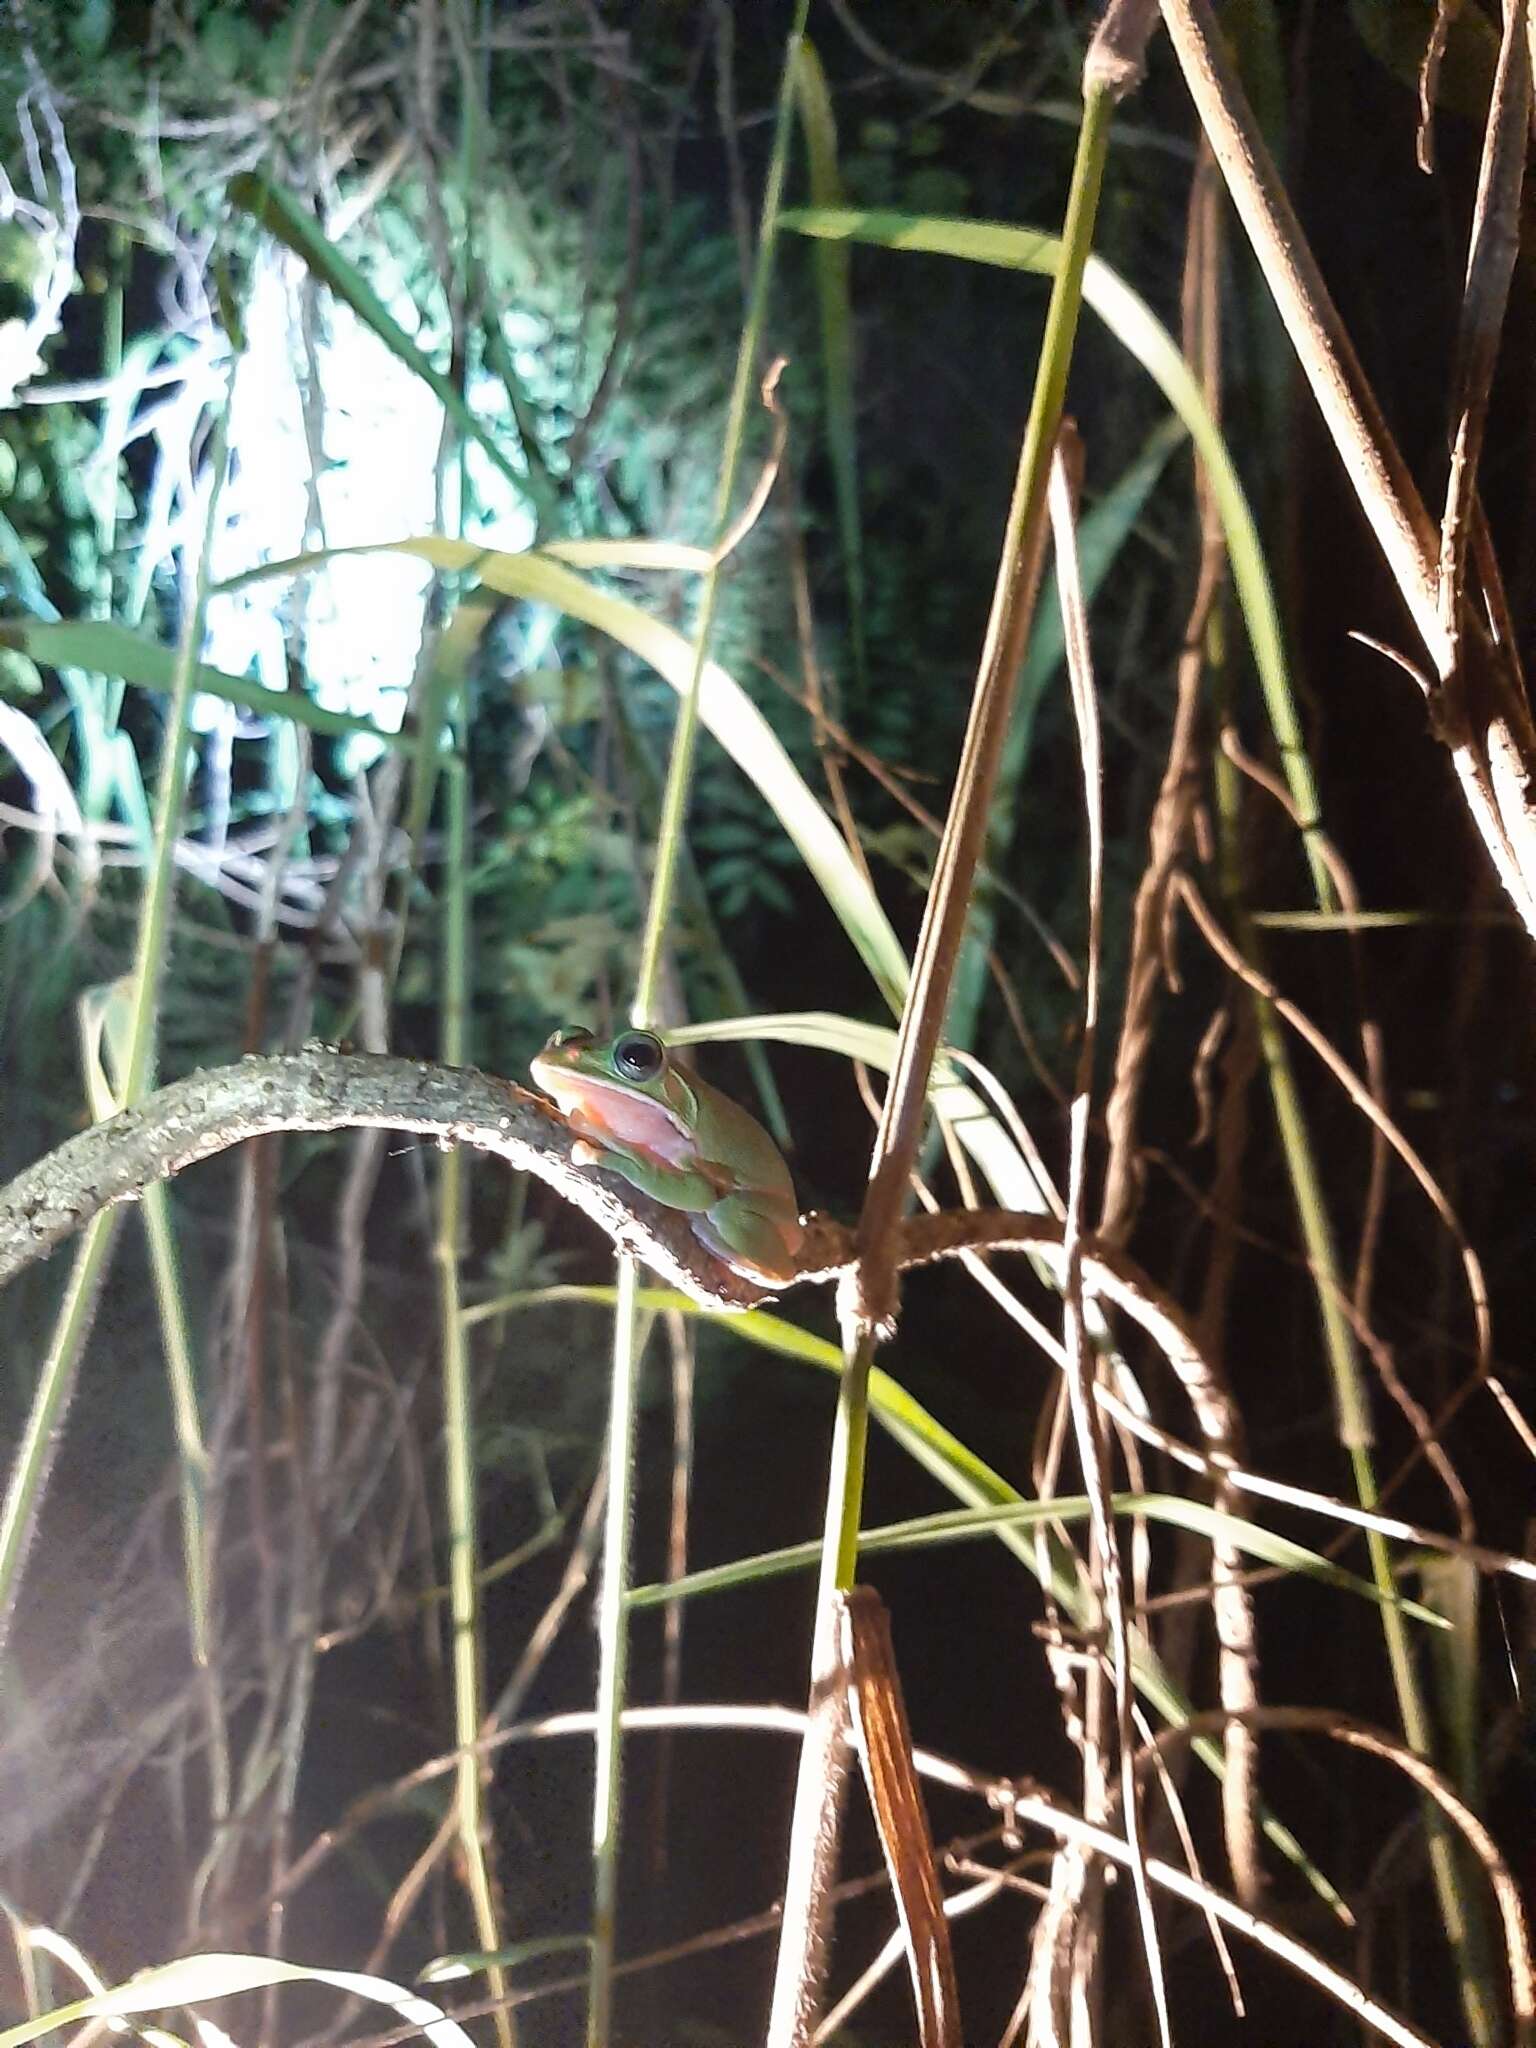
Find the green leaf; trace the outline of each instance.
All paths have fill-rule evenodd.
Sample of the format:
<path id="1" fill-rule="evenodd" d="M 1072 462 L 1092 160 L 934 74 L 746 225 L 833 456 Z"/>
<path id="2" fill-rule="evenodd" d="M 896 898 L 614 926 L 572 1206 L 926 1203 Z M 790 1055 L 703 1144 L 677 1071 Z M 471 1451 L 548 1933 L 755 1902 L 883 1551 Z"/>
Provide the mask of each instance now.
<path id="1" fill-rule="evenodd" d="M 1138 1515 L 1226 1542 L 1264 1563 L 1344 1589 L 1380 1606 L 1389 1603 L 1372 1583 L 1337 1566 L 1323 1556 L 1251 1521 L 1177 1495 L 1115 1494 L 1111 1502 L 1116 1515 Z M 1047 1500 L 1010 1502 L 927 1516 L 860 1532 L 860 1556 L 926 1549 L 994 1533 L 1003 1527 L 1032 1528 L 1053 1522 L 1076 1523 L 1088 1520 L 1092 1510 L 1087 1497 L 1063 1496 Z M 815 1566 L 820 1560 L 822 1544 L 810 1541 L 694 1573 L 673 1582 L 636 1587 L 629 1596 L 633 1606 L 665 1605 L 672 1599 L 733 1588 L 764 1578 Z M 1406 1614 L 1437 1629 L 1448 1630 L 1452 1624 L 1431 1607 L 1406 1599 L 1396 1602 Z"/>
<path id="2" fill-rule="evenodd" d="M 131 684 L 164 693 L 173 686 L 176 651 L 122 626 L 108 622 L 6 620 L 0 623 L 0 648 L 18 649 L 42 664 L 57 668 L 74 667 L 119 677 Z M 362 734 L 387 746 L 401 745 L 400 739 L 362 718 L 324 708 L 300 692 L 277 692 L 201 663 L 194 669 L 194 688 L 265 716 L 300 724 L 315 732 L 335 736 Z"/>

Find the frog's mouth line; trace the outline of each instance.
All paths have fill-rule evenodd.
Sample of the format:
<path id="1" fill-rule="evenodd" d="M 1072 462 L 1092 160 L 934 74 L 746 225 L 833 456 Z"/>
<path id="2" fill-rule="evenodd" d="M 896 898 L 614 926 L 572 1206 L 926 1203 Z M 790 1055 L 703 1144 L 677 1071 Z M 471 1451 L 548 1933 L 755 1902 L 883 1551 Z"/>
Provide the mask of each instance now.
<path id="1" fill-rule="evenodd" d="M 590 1073 L 576 1074 L 574 1069 L 566 1069 L 542 1056 L 531 1063 L 535 1078 L 554 1099 L 562 1114 L 568 1116 L 581 1108 L 581 1096 L 592 1091 L 604 1092 L 627 1102 L 635 1101 L 637 1096 L 666 1118 L 673 1129 L 681 1136 L 688 1136 L 688 1127 L 684 1119 L 669 1103 L 649 1095 L 640 1096 L 640 1092 L 616 1080 Z M 561 1086 L 566 1074 L 580 1085 L 569 1088 Z"/>

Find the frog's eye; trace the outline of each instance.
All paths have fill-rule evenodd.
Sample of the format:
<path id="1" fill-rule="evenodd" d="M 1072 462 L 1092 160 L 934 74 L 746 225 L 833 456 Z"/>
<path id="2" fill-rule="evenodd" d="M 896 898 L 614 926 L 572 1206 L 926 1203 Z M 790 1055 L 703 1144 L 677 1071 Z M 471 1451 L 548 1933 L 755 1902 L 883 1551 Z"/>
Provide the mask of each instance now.
<path id="1" fill-rule="evenodd" d="M 613 1046 L 612 1059 L 615 1070 L 622 1078 L 639 1083 L 645 1083 L 655 1079 L 665 1066 L 665 1048 L 658 1038 L 648 1032 L 630 1031 L 619 1037 Z"/>

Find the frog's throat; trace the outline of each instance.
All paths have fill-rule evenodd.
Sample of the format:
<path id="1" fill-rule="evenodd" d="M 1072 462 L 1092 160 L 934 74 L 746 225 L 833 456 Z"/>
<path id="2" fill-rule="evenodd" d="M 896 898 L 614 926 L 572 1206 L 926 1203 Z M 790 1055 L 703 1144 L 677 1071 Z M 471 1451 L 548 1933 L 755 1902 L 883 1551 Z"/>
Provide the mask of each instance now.
<path id="1" fill-rule="evenodd" d="M 554 1098 L 561 1113 L 569 1119 L 579 1115 L 583 1096 L 597 1092 L 625 1102 L 643 1100 L 664 1117 L 676 1132 L 685 1137 L 691 1134 L 697 1107 L 692 1091 L 674 1070 L 669 1070 L 669 1078 L 679 1083 L 687 1100 L 686 1110 L 681 1110 L 665 1099 L 645 1092 L 618 1080 L 588 1071 L 583 1073 L 538 1063 L 540 1069 L 535 1076 Z M 567 1071 L 572 1085 L 565 1085 Z"/>
<path id="2" fill-rule="evenodd" d="M 605 1149 L 627 1153 L 673 1171 L 690 1160 L 696 1148 L 693 1124 L 670 1104 L 621 1085 L 605 1084 L 585 1074 L 578 1089 L 550 1088 L 568 1128 L 577 1135 L 589 1138 Z"/>

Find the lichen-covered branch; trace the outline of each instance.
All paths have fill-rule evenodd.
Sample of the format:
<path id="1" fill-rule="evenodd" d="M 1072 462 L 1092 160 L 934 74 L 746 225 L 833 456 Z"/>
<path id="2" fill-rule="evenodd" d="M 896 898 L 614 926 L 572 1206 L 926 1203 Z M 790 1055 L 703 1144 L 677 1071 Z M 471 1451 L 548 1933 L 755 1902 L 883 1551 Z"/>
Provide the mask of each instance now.
<path id="1" fill-rule="evenodd" d="M 345 1052 L 314 1043 L 293 1054 L 253 1057 L 171 1083 L 117 1116 L 69 1139 L 0 1189 L 0 1286 L 49 1253 L 101 1211 L 248 1139 L 271 1132 L 377 1128 L 411 1131 L 445 1145 L 464 1145 L 538 1176 L 587 1213 L 610 1238 L 705 1307 L 749 1309 L 771 1299 L 767 1289 L 721 1265 L 693 1235 L 686 1214 L 647 1198 L 619 1177 L 571 1163 L 571 1135 L 542 1098 L 497 1076 L 393 1056 Z M 1182 1313 L 1129 1257 L 1090 1238 L 1084 1244 L 1084 1285 L 1138 1321 L 1168 1360 L 1190 1399 L 1209 1453 L 1218 1468 L 1234 1463 L 1235 1431 L 1224 1394 Z M 973 1251 L 1059 1252 L 1062 1226 L 1052 1218 L 984 1208 L 908 1217 L 898 1224 L 897 1266 L 908 1268 Z M 832 1218 L 808 1218 L 797 1282 L 825 1284 L 840 1279 L 854 1263 L 853 1233 Z"/>
<path id="2" fill-rule="evenodd" d="M 591 1216 L 613 1240 L 694 1297 L 714 1307 L 744 1308 L 764 1299 L 763 1290 L 719 1265 L 693 1235 L 685 1216 L 644 1197 L 616 1177 L 572 1164 L 570 1134 L 541 1099 L 505 1080 L 470 1069 L 310 1045 L 293 1054 L 258 1057 L 175 1081 L 113 1118 L 69 1139 L 0 1190 L 0 1284 L 48 1253 L 106 1207 L 137 1198 L 145 1188 L 255 1136 L 274 1132 L 380 1128 L 415 1132 L 444 1146 L 461 1145 L 502 1158 L 513 1168 L 537 1174 Z"/>

